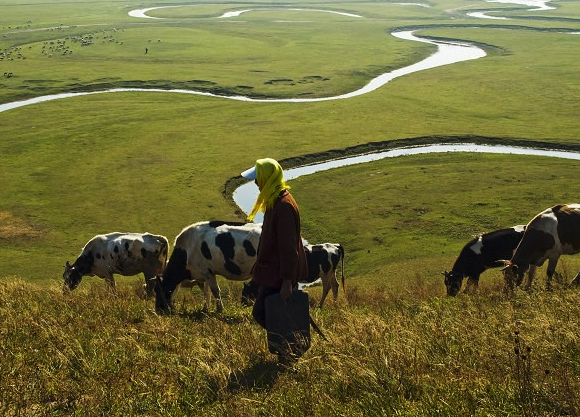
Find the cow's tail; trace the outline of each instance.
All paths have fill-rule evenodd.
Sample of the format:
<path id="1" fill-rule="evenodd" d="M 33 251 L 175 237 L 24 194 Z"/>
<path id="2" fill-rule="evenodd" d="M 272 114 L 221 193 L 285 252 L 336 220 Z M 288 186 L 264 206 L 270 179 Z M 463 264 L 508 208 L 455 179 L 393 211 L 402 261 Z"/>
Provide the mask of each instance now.
<path id="1" fill-rule="evenodd" d="M 344 249 L 342 245 L 338 244 L 338 247 L 340 255 L 339 255 L 341 262 L 341 280 L 343 291 L 344 293 L 345 289 L 344 269 Z"/>

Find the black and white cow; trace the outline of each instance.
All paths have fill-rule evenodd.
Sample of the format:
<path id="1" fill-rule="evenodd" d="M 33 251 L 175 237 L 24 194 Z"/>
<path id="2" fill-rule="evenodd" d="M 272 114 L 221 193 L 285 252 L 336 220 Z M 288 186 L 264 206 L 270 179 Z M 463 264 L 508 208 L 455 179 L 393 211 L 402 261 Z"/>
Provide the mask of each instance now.
<path id="1" fill-rule="evenodd" d="M 323 306 L 325 299 L 328 294 L 330 289 L 332 288 L 334 302 L 338 296 L 338 291 L 339 285 L 336 276 L 336 271 L 339 263 L 341 260 L 341 278 L 343 290 L 344 290 L 344 249 L 339 243 L 323 243 L 322 244 L 308 245 L 304 245 L 308 267 L 308 276 L 306 280 L 299 282 L 304 283 L 312 283 L 321 278 L 323 286 L 323 293 L 319 305 L 319 309 Z"/>
<path id="2" fill-rule="evenodd" d="M 508 228 L 486 233 L 474 238 L 463 247 L 450 272 L 443 272 L 448 296 L 455 296 L 461 288 L 464 278 L 467 277 L 468 281 L 464 292 L 466 293 L 476 289 L 478 285 L 480 275 L 487 269 L 505 266 L 504 260 L 510 258 L 523 237 L 526 225 L 519 225 Z M 529 274 L 534 274 L 531 269 Z M 532 279 L 530 275 L 528 282 Z"/>
<path id="3" fill-rule="evenodd" d="M 114 273 L 125 276 L 132 276 L 143 272 L 145 279 L 147 294 L 152 296 L 154 284 L 149 281 L 158 274 L 164 273 L 169 247 L 167 237 L 145 233 L 116 233 L 104 234 L 95 236 L 85 245 L 77 259 L 72 265 L 67 260 L 63 274 L 64 282 L 64 290 L 74 290 L 79 284 L 83 276 L 97 276 L 104 279 L 111 287 L 115 287 Z"/>
<path id="4" fill-rule="evenodd" d="M 514 281 L 518 286 L 521 282 L 521 275 L 528 267 L 541 266 L 548 259 L 546 287 L 550 290 L 552 277 L 555 272 L 560 255 L 570 255 L 580 253 L 580 204 L 566 204 L 553 206 L 536 215 L 528 224 L 524 235 L 511 260 L 507 261 L 504 270 L 506 282 L 512 288 Z M 580 271 L 572 280 L 571 285 L 577 286 L 580 282 Z"/>
<path id="5" fill-rule="evenodd" d="M 325 299 L 332 287 L 334 301 L 337 301 L 339 285 L 336 276 L 336 271 L 338 267 L 338 263 L 341 262 L 341 276 L 342 286 L 344 290 L 344 249 L 339 243 L 323 243 L 314 245 L 308 244 L 304 245 L 308 267 L 308 276 L 299 282 L 302 284 L 309 284 L 321 279 L 323 286 L 323 293 L 319 305 L 319 309 L 323 306 Z M 244 284 L 242 295 L 242 303 L 246 305 L 251 304 L 256 297 L 259 285 L 253 281 Z"/>
<path id="6" fill-rule="evenodd" d="M 204 288 L 205 298 L 204 310 L 208 311 L 212 293 L 215 298 L 217 311 L 223 311 L 223 306 L 216 274 L 230 280 L 243 281 L 250 279 L 251 270 L 256 258 L 257 249 L 261 233 L 261 224 L 249 223 L 237 223 L 218 221 L 204 221 L 188 226 L 177 236 L 173 250 L 164 273 L 155 279 L 156 305 L 157 310 L 167 312 L 172 308 L 174 298 L 177 288 L 183 284 L 195 283 Z"/>

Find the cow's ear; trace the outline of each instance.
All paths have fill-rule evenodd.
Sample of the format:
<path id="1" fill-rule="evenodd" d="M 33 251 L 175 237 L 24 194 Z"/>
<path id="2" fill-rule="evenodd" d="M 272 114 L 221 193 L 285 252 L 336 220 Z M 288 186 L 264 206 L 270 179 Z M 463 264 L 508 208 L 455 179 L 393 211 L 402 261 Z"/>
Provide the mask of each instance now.
<path id="1" fill-rule="evenodd" d="M 71 269 L 71 265 L 69 261 L 67 260 L 65 264 L 65 268 L 69 269 L 70 267 Z"/>

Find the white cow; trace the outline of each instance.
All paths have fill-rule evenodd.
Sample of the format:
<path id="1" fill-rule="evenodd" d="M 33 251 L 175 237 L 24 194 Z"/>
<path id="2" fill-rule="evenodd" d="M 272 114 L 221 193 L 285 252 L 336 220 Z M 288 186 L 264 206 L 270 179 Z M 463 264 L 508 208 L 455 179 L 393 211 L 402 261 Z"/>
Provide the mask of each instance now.
<path id="1" fill-rule="evenodd" d="M 314 245 L 305 245 L 306 254 L 308 266 L 308 277 L 304 280 L 299 281 L 302 283 L 311 283 L 321 278 L 323 286 L 323 293 L 318 308 L 322 308 L 324 301 L 330 290 L 332 288 L 334 302 L 338 296 L 338 291 L 339 285 L 336 276 L 336 271 L 340 260 L 341 262 L 341 276 L 342 286 L 344 290 L 344 249 L 339 243 L 323 243 Z"/>
<path id="2" fill-rule="evenodd" d="M 79 284 L 83 276 L 97 276 L 104 279 L 111 287 L 115 287 L 114 273 L 125 276 L 132 276 L 143 272 L 145 279 L 147 294 L 152 296 L 154 284 L 149 281 L 158 274 L 164 273 L 169 247 L 167 237 L 145 233 L 116 233 L 104 234 L 95 236 L 85 245 L 77 259 L 72 265 L 67 260 L 63 274 L 64 282 L 64 289 L 74 290 Z"/>
<path id="3" fill-rule="evenodd" d="M 177 236 L 174 247 L 163 276 L 155 278 L 156 309 L 165 312 L 169 311 L 172 307 L 177 288 L 182 285 L 188 285 L 194 283 L 204 287 L 205 301 L 204 309 L 208 311 L 212 293 L 215 298 L 217 311 L 223 311 L 223 306 L 219 288 L 216 277 L 217 274 L 229 280 L 242 281 L 249 279 L 252 267 L 255 262 L 261 231 L 261 224 L 217 221 L 204 221 L 188 226 Z"/>

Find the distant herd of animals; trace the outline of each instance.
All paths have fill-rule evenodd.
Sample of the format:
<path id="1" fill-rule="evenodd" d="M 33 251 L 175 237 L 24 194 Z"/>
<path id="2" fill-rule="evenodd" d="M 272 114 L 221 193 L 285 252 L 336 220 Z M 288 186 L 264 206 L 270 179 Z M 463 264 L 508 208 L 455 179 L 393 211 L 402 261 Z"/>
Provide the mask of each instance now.
<path id="1" fill-rule="evenodd" d="M 208 311 L 212 294 L 215 299 L 217 312 L 222 311 L 223 307 L 216 275 L 235 281 L 247 281 L 242 292 L 242 303 L 250 304 L 257 288 L 251 281 L 251 270 L 255 260 L 261 233 L 261 224 L 206 221 L 193 224 L 184 228 L 176 238 L 173 250 L 168 261 L 169 243 L 166 237 L 147 233 L 113 233 L 94 236 L 85 246 L 72 266 L 67 260 L 63 274 L 65 291 L 74 290 L 79 284 L 83 276 L 97 276 L 103 278 L 111 287 L 115 287 L 114 274 L 131 276 L 144 273 L 147 297 L 155 295 L 156 310 L 166 312 L 171 311 L 175 294 L 180 286 L 198 286 L 204 291 L 205 299 L 204 309 Z M 530 288 L 536 267 L 541 266 L 548 260 L 546 286 L 548 290 L 560 256 L 580 253 L 580 204 L 565 204 L 551 207 L 541 212 L 525 225 L 520 225 L 483 234 L 469 241 L 462 249 L 450 272 L 443 272 L 447 295 L 454 296 L 458 294 L 466 277 L 467 282 L 464 292 L 472 292 L 477 288 L 480 276 L 486 269 L 502 267 L 507 287 L 511 289 L 522 284 L 524 275 L 529 273 L 524 289 Z M 305 244 L 309 272 L 303 283 L 322 281 L 323 291 L 319 304 L 321 309 L 331 288 L 335 302 L 337 300 L 339 284 L 335 274 L 341 262 L 342 285 L 344 289 L 344 249 L 339 243 Z M 580 270 L 569 285 L 577 287 L 580 282 Z"/>

